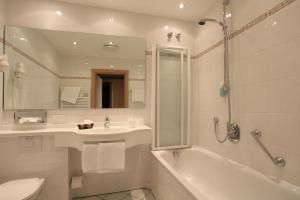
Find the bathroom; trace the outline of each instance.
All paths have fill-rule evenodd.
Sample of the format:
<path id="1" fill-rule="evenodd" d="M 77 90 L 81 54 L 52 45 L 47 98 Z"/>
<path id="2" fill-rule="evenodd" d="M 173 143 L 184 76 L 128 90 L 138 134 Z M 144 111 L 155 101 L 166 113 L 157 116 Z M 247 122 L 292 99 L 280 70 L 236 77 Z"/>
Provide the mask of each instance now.
<path id="1" fill-rule="evenodd" d="M 300 0 L 295 0 L 129 0 L 100 1 L 91 0 L 0 0 L 0 200 L 211 200 L 300 200 L 300 56 Z"/>

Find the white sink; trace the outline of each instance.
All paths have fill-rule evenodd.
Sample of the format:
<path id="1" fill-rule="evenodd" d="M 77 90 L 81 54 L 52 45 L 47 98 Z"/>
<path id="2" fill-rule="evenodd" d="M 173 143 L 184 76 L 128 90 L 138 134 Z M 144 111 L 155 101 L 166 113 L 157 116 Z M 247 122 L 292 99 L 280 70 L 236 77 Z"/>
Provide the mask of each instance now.
<path id="1" fill-rule="evenodd" d="M 102 126 L 97 126 L 91 129 L 80 130 L 79 131 L 77 127 L 73 134 L 67 132 L 63 133 L 55 134 L 55 146 L 60 147 L 72 147 L 82 151 L 83 144 L 88 143 L 95 143 L 108 142 L 121 141 L 119 140 L 125 141 L 125 148 L 129 148 L 135 145 L 146 144 L 151 144 L 151 128 L 146 126 L 141 126 L 134 128 L 130 128 L 127 126 L 112 126 L 109 128 L 105 128 Z"/>
<path id="2" fill-rule="evenodd" d="M 151 144 L 151 128 L 147 126 L 139 126 L 134 128 L 130 128 L 125 125 L 115 126 L 111 126 L 111 128 L 105 128 L 102 126 L 97 126 L 91 129 L 84 130 L 80 130 L 79 131 L 75 124 L 65 125 L 60 126 L 54 125 L 49 125 L 45 127 L 30 127 L 24 126 L 15 128 L 11 127 L 0 126 L 0 138 L 3 137 L 29 136 L 38 135 L 54 135 L 54 142 L 56 147 L 72 147 L 82 151 L 83 144 L 92 142 L 93 143 L 109 142 L 120 141 L 120 140 L 125 141 L 125 147 L 129 148 L 135 145 L 146 144 Z"/>
<path id="3" fill-rule="evenodd" d="M 77 133 L 77 134 L 82 135 L 95 135 L 112 134 L 118 134 L 130 131 L 130 129 L 126 127 L 112 127 L 108 128 L 100 127 L 94 127 L 96 128 L 82 130 L 78 130 Z"/>

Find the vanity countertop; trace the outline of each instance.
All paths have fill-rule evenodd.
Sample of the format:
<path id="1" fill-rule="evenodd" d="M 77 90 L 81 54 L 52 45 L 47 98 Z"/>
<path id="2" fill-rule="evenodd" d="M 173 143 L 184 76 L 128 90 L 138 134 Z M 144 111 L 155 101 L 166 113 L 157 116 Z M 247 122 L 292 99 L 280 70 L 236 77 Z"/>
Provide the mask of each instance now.
<path id="1" fill-rule="evenodd" d="M 125 147 L 129 148 L 136 145 L 145 144 L 151 144 L 151 128 L 147 126 L 138 126 L 134 128 L 131 128 L 127 125 L 112 126 L 109 128 L 105 128 L 102 126 L 97 125 L 91 129 L 79 130 L 75 124 L 70 124 L 56 125 L 46 124 L 48 125 L 37 127 L 39 126 L 6 126 L 2 125 L 0 132 L 0 138 L 7 138 L 23 136 L 42 136 L 49 135 L 54 137 L 54 145 L 57 147 L 72 147 L 82 151 L 82 145 L 88 142 L 98 143 L 105 142 L 112 142 L 121 140 L 125 142 Z"/>
<path id="2" fill-rule="evenodd" d="M 101 133 L 102 135 L 101 131 L 111 130 L 113 131 L 102 133 L 105 134 L 125 133 L 145 130 L 151 130 L 151 128 L 147 126 L 144 125 L 133 128 L 129 128 L 128 126 L 113 126 L 110 128 L 106 129 L 100 126 L 97 126 L 91 129 L 79 130 L 76 126 L 76 124 L 63 124 L 57 125 L 49 124 L 45 126 L 8 126 L 2 125 L 0 132 L 0 138 L 3 137 L 14 137 L 18 136 L 35 135 L 47 135 L 66 134 L 91 135 L 97 135 L 95 134 L 98 130 L 100 135 Z"/>

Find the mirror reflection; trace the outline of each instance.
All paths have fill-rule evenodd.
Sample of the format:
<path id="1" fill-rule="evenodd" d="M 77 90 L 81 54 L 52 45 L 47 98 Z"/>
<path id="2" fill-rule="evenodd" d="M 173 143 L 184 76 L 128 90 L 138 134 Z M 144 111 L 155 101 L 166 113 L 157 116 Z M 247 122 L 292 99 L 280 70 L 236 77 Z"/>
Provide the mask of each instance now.
<path id="1" fill-rule="evenodd" d="M 5 49 L 9 62 L 9 67 L 5 69 L 4 96 L 4 107 L 6 110 L 23 109 L 42 109 L 95 108 L 99 109 L 104 108 L 143 108 L 145 103 L 145 61 L 146 41 L 142 38 L 134 38 L 82 33 L 67 32 L 26 28 L 8 26 L 5 31 Z"/>

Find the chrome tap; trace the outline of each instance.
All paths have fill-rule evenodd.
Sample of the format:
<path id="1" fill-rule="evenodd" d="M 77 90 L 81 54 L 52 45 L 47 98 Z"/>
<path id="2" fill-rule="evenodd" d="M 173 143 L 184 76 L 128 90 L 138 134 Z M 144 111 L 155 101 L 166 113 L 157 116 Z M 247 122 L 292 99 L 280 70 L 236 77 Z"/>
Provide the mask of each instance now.
<path id="1" fill-rule="evenodd" d="M 110 128 L 110 127 L 111 123 L 110 125 L 111 121 L 110 117 L 105 117 L 104 126 L 106 128 Z"/>

